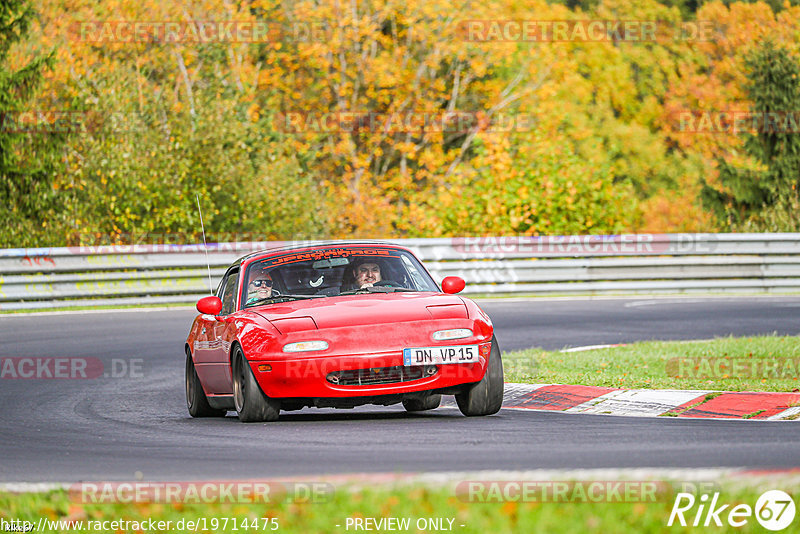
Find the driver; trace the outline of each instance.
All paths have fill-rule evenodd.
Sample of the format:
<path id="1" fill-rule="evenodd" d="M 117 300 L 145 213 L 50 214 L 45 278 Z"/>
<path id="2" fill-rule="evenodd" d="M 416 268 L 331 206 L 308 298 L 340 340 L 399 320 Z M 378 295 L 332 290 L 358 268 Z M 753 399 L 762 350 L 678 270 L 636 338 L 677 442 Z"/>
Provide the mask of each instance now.
<path id="1" fill-rule="evenodd" d="M 358 288 L 371 287 L 382 280 L 381 269 L 380 265 L 377 263 L 368 261 L 363 263 L 358 264 L 353 270 L 356 285 Z"/>
<path id="2" fill-rule="evenodd" d="M 247 304 L 271 297 L 273 293 L 273 280 L 271 276 L 268 272 L 261 270 L 257 270 L 251 274 L 251 279 L 248 285 L 248 295 Z"/>

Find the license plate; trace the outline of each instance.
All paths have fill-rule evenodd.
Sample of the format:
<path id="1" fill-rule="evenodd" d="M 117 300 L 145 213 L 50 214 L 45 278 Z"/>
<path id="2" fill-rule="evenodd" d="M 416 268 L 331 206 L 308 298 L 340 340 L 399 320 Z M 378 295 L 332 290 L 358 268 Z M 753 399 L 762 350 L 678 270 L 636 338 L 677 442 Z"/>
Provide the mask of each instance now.
<path id="1" fill-rule="evenodd" d="M 479 354 L 478 345 L 464 345 L 462 346 L 445 346 L 433 347 L 407 348 L 403 350 L 404 366 L 415 366 L 433 364 L 446 364 L 473 363 L 479 361 Z"/>

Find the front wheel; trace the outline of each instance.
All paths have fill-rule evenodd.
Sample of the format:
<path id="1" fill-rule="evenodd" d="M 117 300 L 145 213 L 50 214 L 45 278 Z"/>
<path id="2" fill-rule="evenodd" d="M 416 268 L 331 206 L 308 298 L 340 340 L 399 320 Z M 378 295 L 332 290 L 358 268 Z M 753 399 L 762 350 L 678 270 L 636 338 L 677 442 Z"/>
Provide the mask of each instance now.
<path id="1" fill-rule="evenodd" d="M 498 412 L 502 406 L 504 387 L 503 368 L 500 350 L 496 340 L 493 336 L 491 351 L 488 362 L 488 367 L 482 380 L 469 386 L 461 393 L 455 396 L 460 411 L 466 416 L 481 416 L 490 415 Z"/>
<path id="2" fill-rule="evenodd" d="M 267 397 L 261 390 L 248 363 L 244 357 L 241 348 L 237 346 L 234 353 L 232 364 L 234 405 L 241 422 L 266 422 L 278 420 L 280 409 L 280 401 Z"/>
<path id="3" fill-rule="evenodd" d="M 186 352 L 185 375 L 185 380 L 187 407 L 189 412 L 192 417 L 224 417 L 228 411 L 221 409 L 217 409 L 211 407 L 205 394 L 195 368 L 190 350 L 187 347 Z"/>

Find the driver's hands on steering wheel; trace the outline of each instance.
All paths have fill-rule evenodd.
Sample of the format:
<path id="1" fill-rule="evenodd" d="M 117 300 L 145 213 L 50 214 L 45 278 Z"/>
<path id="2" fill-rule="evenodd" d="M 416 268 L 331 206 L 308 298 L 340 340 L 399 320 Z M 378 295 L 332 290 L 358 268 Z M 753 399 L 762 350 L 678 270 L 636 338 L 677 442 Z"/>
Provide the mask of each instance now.
<path id="1" fill-rule="evenodd" d="M 371 285 L 375 286 L 396 287 L 403 287 L 403 286 L 393 281 L 387 280 L 381 280 Z"/>

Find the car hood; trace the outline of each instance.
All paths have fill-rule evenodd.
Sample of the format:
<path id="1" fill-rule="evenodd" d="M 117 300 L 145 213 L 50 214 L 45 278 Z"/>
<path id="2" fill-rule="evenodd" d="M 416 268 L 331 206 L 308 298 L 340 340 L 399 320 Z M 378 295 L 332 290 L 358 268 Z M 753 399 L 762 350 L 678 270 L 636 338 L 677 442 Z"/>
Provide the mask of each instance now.
<path id="1" fill-rule="evenodd" d="M 438 319 L 468 319 L 468 310 L 461 297 L 438 293 L 399 293 L 377 293 L 329 297 L 310 300 L 303 300 L 260 306 L 251 310 L 268 320 L 283 334 L 297 331 L 370 325 Z"/>

